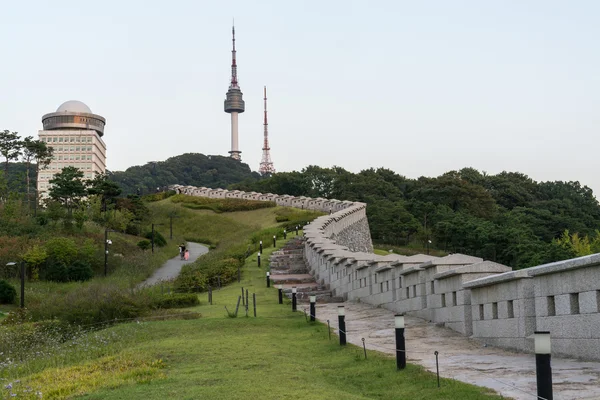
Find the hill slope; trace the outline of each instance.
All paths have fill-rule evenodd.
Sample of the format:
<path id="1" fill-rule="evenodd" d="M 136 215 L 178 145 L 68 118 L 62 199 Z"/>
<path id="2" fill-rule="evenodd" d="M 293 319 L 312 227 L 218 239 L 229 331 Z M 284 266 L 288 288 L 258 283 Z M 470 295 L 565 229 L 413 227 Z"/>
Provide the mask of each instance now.
<path id="1" fill-rule="evenodd" d="M 219 187 L 226 187 L 231 184 L 249 180 L 254 181 L 260 178 L 260 174 L 251 171 L 249 165 L 223 156 L 208 156 L 198 153 L 188 153 L 173 157 L 164 161 L 150 162 L 141 166 L 132 166 L 123 171 L 113 171 L 110 178 L 121 186 L 124 195 L 134 194 L 139 190 L 143 193 L 154 192 L 156 188 L 176 183 L 184 185 L 202 186 L 214 188 Z"/>

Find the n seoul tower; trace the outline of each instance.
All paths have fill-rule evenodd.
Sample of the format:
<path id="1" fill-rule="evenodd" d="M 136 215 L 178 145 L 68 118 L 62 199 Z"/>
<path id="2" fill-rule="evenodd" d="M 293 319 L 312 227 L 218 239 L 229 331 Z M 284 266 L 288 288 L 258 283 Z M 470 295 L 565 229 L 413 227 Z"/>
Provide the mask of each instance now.
<path id="1" fill-rule="evenodd" d="M 224 111 L 231 114 L 231 151 L 229 151 L 231 158 L 241 161 L 241 151 L 239 150 L 238 139 L 238 113 L 243 113 L 245 110 L 245 104 L 242 98 L 243 93 L 242 93 L 238 84 L 237 77 L 236 51 L 235 46 L 235 29 L 232 25 L 232 54 L 231 77 L 231 82 L 228 90 L 226 94 L 226 99 L 224 102 Z"/>

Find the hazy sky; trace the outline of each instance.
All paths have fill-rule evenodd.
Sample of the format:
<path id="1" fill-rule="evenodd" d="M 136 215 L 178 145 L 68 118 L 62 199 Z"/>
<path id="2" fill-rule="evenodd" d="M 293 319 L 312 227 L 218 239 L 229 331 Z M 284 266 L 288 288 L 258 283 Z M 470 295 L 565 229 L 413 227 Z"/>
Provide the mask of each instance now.
<path id="1" fill-rule="evenodd" d="M 384 166 L 409 177 L 431 176 L 468 166 L 494 174 L 503 170 L 523 172 L 536 180 L 577 180 L 600 193 L 599 155 L 600 101 L 600 1 L 456 1 L 151 1 L 113 0 L 95 1 L 3 1 L 0 5 L 2 20 L 0 27 L 0 128 L 35 136 L 41 127 L 41 117 L 69 99 L 79 99 L 107 120 L 104 139 L 108 147 L 108 169 L 116 170 L 189 152 L 226 155 L 230 147 L 230 116 L 222 111 L 230 74 L 231 21 L 235 16 L 240 84 L 246 103 L 246 112 L 239 117 L 241 158 L 257 171 L 262 147 L 262 86 L 268 85 L 271 155 L 277 171 L 297 170 L 314 163 L 323 166 L 339 165 L 355 173 L 364 168 Z"/>

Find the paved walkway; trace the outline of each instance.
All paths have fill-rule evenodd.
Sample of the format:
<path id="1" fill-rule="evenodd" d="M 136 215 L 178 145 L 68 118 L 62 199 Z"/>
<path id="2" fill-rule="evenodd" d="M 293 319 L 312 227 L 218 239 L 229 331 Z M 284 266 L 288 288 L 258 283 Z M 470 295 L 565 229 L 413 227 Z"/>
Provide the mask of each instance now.
<path id="1" fill-rule="evenodd" d="M 491 388 L 505 396 L 520 400 L 536 400 L 535 356 L 530 354 L 515 353 L 491 347 L 487 347 L 479 342 L 465 337 L 447 328 L 438 327 L 419 318 L 405 317 L 406 328 L 405 333 L 408 362 L 419 364 L 431 371 L 435 372 L 435 360 L 434 351 L 439 351 L 440 376 Z M 318 319 L 325 322 L 329 319 L 332 327 L 337 330 L 338 324 L 337 309 L 339 305 L 345 305 L 347 338 L 348 342 L 362 347 L 361 339 L 365 338 L 366 348 L 395 355 L 394 315 L 392 311 L 363 304 L 351 303 L 317 304 L 316 314 Z M 554 399 L 566 400 L 571 399 L 600 399 L 600 362 L 586 362 L 552 357 Z M 307 305 L 300 305 L 298 309 L 303 309 Z"/>
<path id="2" fill-rule="evenodd" d="M 181 260 L 179 255 L 167 261 L 163 266 L 156 270 L 152 276 L 138 286 L 142 287 L 154 285 L 162 281 L 170 280 L 176 278 L 179 274 L 184 264 L 192 263 L 200 256 L 208 252 L 208 247 L 197 243 L 187 242 L 187 247 L 190 253 L 189 260 L 185 261 Z"/>

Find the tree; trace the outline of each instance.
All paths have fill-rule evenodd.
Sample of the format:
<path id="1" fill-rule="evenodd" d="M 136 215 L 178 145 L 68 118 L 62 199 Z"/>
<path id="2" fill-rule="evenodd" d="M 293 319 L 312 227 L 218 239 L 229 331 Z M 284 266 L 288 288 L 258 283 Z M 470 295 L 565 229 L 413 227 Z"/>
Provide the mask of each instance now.
<path id="1" fill-rule="evenodd" d="M 0 153 L 5 159 L 5 175 L 8 180 L 8 167 L 10 160 L 17 160 L 21 153 L 22 143 L 19 136 L 17 132 L 10 132 L 9 130 L 5 130 L 0 133 Z"/>
<path id="2" fill-rule="evenodd" d="M 102 204 L 102 209 L 105 213 L 107 209 L 107 203 L 111 200 L 117 197 L 122 193 L 121 189 L 118 184 L 114 182 L 109 180 L 107 174 L 99 174 L 92 179 L 86 182 L 88 187 L 86 192 L 90 195 L 96 195 L 100 196 Z"/>
<path id="3" fill-rule="evenodd" d="M 25 153 L 30 152 L 32 156 L 32 160 L 36 161 L 36 186 L 39 179 L 39 171 L 46 168 L 51 162 L 53 158 L 53 153 L 54 149 L 41 140 L 33 140 L 25 149 Z M 35 200 L 37 205 L 38 198 L 37 191 L 36 192 Z M 29 181 L 29 166 L 27 169 L 27 178 Z M 29 194 L 29 183 L 27 188 Z"/>
<path id="4" fill-rule="evenodd" d="M 86 195 L 86 188 L 83 179 L 84 173 L 77 168 L 69 166 L 62 169 L 62 171 L 56 174 L 49 182 L 52 186 L 49 190 L 49 195 L 51 199 L 58 201 L 67 208 L 69 216 L 71 216 L 73 207 L 79 204 L 80 200 Z"/>

